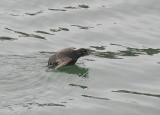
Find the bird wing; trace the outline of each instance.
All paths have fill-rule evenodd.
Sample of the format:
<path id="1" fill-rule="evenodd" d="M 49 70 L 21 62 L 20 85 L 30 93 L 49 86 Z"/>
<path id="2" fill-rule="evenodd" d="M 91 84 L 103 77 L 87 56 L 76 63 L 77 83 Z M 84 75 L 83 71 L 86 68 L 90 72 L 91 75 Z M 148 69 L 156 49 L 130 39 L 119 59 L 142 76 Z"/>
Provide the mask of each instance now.
<path id="1" fill-rule="evenodd" d="M 72 61 L 72 58 L 66 57 L 64 58 L 62 58 L 57 60 L 58 64 L 58 66 L 54 69 L 56 69 L 68 64 L 68 63 Z"/>
<path id="2" fill-rule="evenodd" d="M 65 48 L 58 51 L 58 53 L 67 51 L 71 51 L 77 48 L 73 47 L 67 47 L 69 48 Z"/>

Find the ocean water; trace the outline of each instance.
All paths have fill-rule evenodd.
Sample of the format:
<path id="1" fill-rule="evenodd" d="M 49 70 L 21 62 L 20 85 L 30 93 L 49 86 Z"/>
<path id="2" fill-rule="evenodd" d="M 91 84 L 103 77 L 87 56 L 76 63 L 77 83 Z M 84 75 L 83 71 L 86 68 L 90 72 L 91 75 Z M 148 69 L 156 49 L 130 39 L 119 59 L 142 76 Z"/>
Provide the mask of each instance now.
<path id="1" fill-rule="evenodd" d="M 160 16 L 159 12 L 160 8 L 160 1 L 156 0 L 69 0 L 13 0 L 1 0 L 0 5 L 0 92 L 0 115 L 51 115 L 55 114 L 64 115 L 68 114 L 71 115 L 107 115 L 159 115 L 160 111 L 160 31 Z M 63 67 L 55 71 L 52 69 L 48 68 L 47 64 L 49 57 L 65 47 L 87 48 L 90 52 L 90 56 L 80 58 L 75 65 Z"/>

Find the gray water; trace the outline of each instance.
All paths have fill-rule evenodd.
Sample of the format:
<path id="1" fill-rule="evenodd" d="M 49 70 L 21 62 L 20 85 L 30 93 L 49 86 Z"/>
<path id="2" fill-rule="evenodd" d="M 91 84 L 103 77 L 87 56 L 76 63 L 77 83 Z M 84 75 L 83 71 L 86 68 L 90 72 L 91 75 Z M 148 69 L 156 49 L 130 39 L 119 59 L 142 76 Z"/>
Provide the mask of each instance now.
<path id="1" fill-rule="evenodd" d="M 1 0 L 0 3 L 0 115 L 60 115 L 135 115 L 160 115 L 160 26 L 160 1 L 156 0 L 46 0 Z M 90 56 L 80 58 L 75 65 L 63 67 L 55 71 L 47 67 L 48 58 L 58 50 L 70 46 L 78 48 L 86 48 L 90 51 Z"/>

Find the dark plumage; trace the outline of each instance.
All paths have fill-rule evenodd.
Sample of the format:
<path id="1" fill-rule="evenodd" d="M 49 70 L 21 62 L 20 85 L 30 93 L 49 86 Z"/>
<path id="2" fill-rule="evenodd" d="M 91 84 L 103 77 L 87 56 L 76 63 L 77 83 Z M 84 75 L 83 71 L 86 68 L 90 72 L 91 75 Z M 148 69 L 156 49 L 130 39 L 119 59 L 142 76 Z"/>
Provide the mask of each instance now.
<path id="1" fill-rule="evenodd" d="M 78 58 L 84 56 L 89 55 L 86 49 L 82 48 L 81 48 L 77 50 L 73 50 L 77 48 L 71 47 L 67 48 L 65 48 L 59 51 L 55 54 L 50 57 L 48 61 L 48 65 L 49 67 L 56 66 L 55 70 L 56 69 L 65 65 L 68 65 L 75 64 Z"/>

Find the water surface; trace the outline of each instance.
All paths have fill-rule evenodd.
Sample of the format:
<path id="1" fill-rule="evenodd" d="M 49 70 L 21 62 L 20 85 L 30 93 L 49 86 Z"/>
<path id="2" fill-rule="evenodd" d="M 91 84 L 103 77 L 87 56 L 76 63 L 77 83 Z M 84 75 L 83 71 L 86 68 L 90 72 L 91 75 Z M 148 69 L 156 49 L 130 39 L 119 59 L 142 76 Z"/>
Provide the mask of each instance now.
<path id="1" fill-rule="evenodd" d="M 160 17 L 159 13 L 160 7 L 160 2 L 156 0 L 107 0 L 88 0 L 84 1 L 80 0 L 47 0 L 31 0 L 27 1 L 23 0 L 16 0 L 12 1 L 8 0 L 3 1 L 1 0 L 0 5 L 0 75 L 0 115 L 48 115 L 57 114 L 64 115 L 68 114 L 73 115 L 86 115 L 90 114 L 95 115 L 99 114 L 104 115 L 108 114 L 113 115 L 159 115 L 160 111 L 159 107 L 160 105 L 160 71 L 160 32 Z M 75 65 L 63 67 L 55 71 L 47 67 L 47 62 L 50 56 L 56 53 L 57 50 L 70 46 L 78 48 L 86 48 L 90 51 L 90 56 L 80 58 Z"/>

